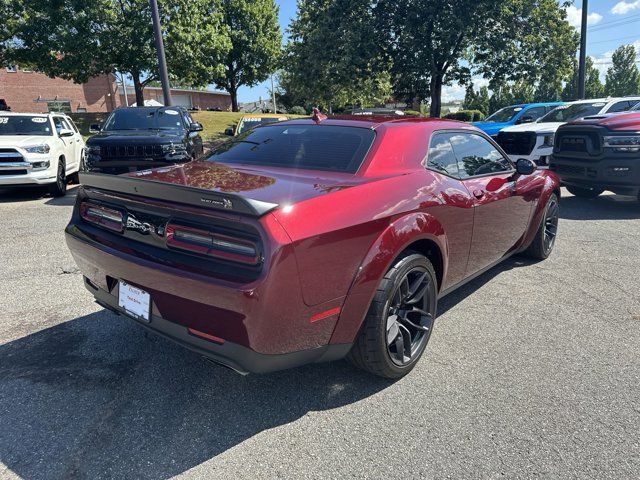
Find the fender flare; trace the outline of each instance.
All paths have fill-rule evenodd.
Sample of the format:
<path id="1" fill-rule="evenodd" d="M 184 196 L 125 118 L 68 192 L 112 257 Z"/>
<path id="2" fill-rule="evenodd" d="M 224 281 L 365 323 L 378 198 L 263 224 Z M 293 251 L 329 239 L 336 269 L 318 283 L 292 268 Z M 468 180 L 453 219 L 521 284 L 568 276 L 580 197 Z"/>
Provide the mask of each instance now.
<path id="1" fill-rule="evenodd" d="M 551 176 L 547 176 L 541 190 L 538 201 L 532 214 L 528 230 L 523 237 L 520 249 L 517 251 L 523 251 L 527 249 L 532 242 L 539 228 L 542 221 L 546 206 L 550 197 L 554 192 L 558 197 L 559 201 L 561 198 L 560 182 L 555 178 Z"/>
<path id="2" fill-rule="evenodd" d="M 446 279 L 448 243 L 443 227 L 435 217 L 427 213 L 421 212 L 412 212 L 394 220 L 378 237 L 370 247 L 355 275 L 344 302 L 335 328 L 329 343 L 352 343 L 360 329 L 372 299 L 381 280 L 396 258 L 411 245 L 417 242 L 426 240 L 434 244 L 438 248 L 442 261 L 441 277 Z"/>

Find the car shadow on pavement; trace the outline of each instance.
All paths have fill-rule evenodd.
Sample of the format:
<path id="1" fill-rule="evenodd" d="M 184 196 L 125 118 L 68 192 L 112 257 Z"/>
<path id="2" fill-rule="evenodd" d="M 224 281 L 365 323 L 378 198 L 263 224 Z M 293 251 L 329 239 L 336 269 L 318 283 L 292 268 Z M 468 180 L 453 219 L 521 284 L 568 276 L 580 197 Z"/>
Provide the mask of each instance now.
<path id="1" fill-rule="evenodd" d="M 242 376 L 206 361 L 199 356 L 166 340 L 145 332 L 131 321 L 103 310 L 38 332 L 0 346 L 0 461 L 22 478 L 168 478 L 201 464 L 265 430 L 293 422 L 313 411 L 328 410 L 359 401 L 389 386 L 390 382 L 357 371 L 345 362 L 313 365 L 268 375 Z"/>
<path id="2" fill-rule="evenodd" d="M 38 200 L 46 198 L 45 204 L 55 206 L 71 206 L 75 203 L 76 191 L 77 185 L 69 185 L 67 191 L 67 195 L 63 197 L 51 197 L 46 187 L 5 188 L 0 188 L 0 203 L 15 203 Z"/>
<path id="3" fill-rule="evenodd" d="M 531 266 L 541 261 L 532 259 L 522 255 L 515 255 L 497 265 L 456 290 L 438 300 L 437 315 L 440 316 L 463 301 L 477 290 L 497 276 L 502 273 L 515 268 Z"/>
<path id="4" fill-rule="evenodd" d="M 573 196 L 569 196 L 561 198 L 560 211 L 560 215 L 561 219 L 575 220 L 621 220 L 640 219 L 640 203 L 637 198 L 630 196 L 626 196 L 611 194 L 604 194 L 594 199 L 586 199 Z"/>

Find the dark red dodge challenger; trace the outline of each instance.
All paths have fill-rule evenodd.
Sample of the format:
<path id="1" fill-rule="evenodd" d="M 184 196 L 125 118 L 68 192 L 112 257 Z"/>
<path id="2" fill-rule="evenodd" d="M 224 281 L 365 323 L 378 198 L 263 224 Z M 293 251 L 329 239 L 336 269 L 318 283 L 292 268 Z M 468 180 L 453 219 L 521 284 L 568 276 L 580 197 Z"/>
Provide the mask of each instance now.
<path id="1" fill-rule="evenodd" d="M 512 164 L 496 144 L 479 130 L 463 123 L 433 119 L 364 117 L 316 117 L 258 127 L 220 146 L 207 160 L 118 176 L 84 174 L 66 239 L 89 290 L 101 306 L 132 318 L 148 328 L 240 373 L 274 371 L 304 364 L 348 357 L 354 364 L 377 375 L 397 379 L 410 371 L 422 355 L 432 332 L 438 299 L 515 253 L 524 252 L 543 260 L 552 251 L 557 231 L 560 193 L 558 179 L 553 172 L 538 170 L 527 159 Z"/>

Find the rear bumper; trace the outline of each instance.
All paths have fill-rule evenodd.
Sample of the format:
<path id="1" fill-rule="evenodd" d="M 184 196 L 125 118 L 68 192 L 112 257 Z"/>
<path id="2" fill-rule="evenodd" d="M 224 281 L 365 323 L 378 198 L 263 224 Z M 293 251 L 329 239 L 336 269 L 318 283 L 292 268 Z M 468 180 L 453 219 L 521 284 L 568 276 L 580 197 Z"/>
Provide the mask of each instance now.
<path id="1" fill-rule="evenodd" d="M 116 296 L 91 284 L 85 277 L 85 286 L 94 296 L 98 304 L 117 314 L 128 318 L 148 330 L 195 352 L 214 362 L 230 368 L 241 374 L 256 373 L 267 373 L 296 367 L 311 363 L 317 363 L 333 361 L 345 357 L 351 348 L 352 344 L 327 345 L 311 349 L 283 354 L 274 355 L 260 354 L 249 348 L 227 341 L 221 343 L 200 338 L 191 333 L 187 327 L 169 321 L 153 314 L 149 323 L 134 318 L 128 315 L 118 305 L 118 300 Z"/>
<path id="2" fill-rule="evenodd" d="M 635 194 L 640 188 L 640 158 L 618 158 L 607 156 L 595 161 L 562 156 L 554 154 L 549 168 L 556 173 L 564 184 L 575 186 L 609 190 L 621 194 Z"/>

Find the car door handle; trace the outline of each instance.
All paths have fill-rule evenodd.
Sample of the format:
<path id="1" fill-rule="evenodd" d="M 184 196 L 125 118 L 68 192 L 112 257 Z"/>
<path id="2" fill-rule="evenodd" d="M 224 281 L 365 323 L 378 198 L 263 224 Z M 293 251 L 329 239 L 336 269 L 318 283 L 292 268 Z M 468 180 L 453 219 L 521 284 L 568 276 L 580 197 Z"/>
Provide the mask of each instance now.
<path id="1" fill-rule="evenodd" d="M 474 190 L 473 195 L 478 199 L 480 199 L 484 197 L 485 195 L 485 191 L 480 189 L 476 189 L 478 190 Z"/>

